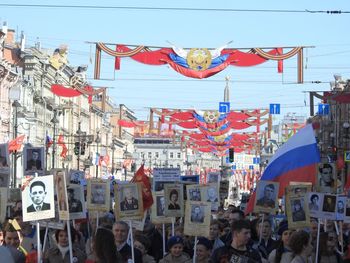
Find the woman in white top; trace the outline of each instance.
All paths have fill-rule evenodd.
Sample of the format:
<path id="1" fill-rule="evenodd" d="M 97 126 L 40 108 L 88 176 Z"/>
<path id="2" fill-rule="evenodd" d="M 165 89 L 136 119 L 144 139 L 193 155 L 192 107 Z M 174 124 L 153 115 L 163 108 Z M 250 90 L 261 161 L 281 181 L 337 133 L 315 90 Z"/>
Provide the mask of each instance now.
<path id="1" fill-rule="evenodd" d="M 290 236 L 294 231 L 288 229 L 288 223 L 287 221 L 283 221 L 279 224 L 278 233 L 278 234 L 281 238 L 278 245 L 276 249 L 272 250 L 273 251 L 269 254 L 268 261 L 270 263 L 290 263 L 292 260 L 294 255 L 289 246 L 289 240 Z"/>

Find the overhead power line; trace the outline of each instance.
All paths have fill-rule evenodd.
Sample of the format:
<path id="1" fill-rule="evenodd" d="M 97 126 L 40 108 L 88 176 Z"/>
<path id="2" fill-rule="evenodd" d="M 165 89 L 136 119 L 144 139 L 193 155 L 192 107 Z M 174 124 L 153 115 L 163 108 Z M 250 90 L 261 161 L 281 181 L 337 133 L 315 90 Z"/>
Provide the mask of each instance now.
<path id="1" fill-rule="evenodd" d="M 68 8 L 73 9 L 71 8 L 78 9 L 103 9 L 138 10 L 142 10 L 173 11 L 188 11 L 221 12 L 249 12 L 272 13 L 316 13 L 335 14 L 339 14 L 350 13 L 350 11 L 332 10 L 294 10 L 272 9 L 237 9 L 227 8 L 223 9 L 219 8 L 202 8 L 180 7 L 156 7 L 134 6 L 116 6 L 94 5 L 59 5 L 37 4 L 16 4 L 4 3 L 0 5 L 0 7 L 15 7 L 48 8 Z"/>

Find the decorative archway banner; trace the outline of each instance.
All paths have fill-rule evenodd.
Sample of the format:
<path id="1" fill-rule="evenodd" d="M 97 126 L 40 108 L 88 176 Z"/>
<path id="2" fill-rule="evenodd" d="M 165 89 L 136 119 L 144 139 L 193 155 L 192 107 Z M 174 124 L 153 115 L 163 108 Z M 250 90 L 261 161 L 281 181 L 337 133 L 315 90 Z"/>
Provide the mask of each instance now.
<path id="1" fill-rule="evenodd" d="M 100 80 L 101 64 L 101 55 L 102 51 L 111 56 L 115 57 L 115 70 L 120 70 L 121 66 L 121 58 L 129 57 L 138 62 L 149 65 L 163 65 L 168 64 L 174 70 L 183 75 L 188 77 L 201 79 L 210 77 L 222 71 L 230 65 L 242 67 L 255 66 L 263 63 L 269 60 L 276 60 L 278 63 L 278 73 L 283 73 L 283 60 L 288 59 L 296 55 L 298 56 L 297 62 L 298 74 L 298 83 L 303 83 L 303 46 L 293 47 L 281 47 L 271 48 L 267 51 L 264 51 L 264 48 L 250 48 L 248 52 L 244 52 L 237 49 L 227 48 L 223 47 L 214 49 L 208 48 L 193 48 L 185 49 L 173 46 L 169 47 L 152 48 L 141 45 L 135 46 L 131 48 L 126 45 L 120 44 L 109 44 L 98 42 L 96 45 L 95 59 L 94 78 Z M 282 52 L 286 49 L 290 50 L 285 53 Z M 110 45 L 114 46 L 114 49 L 110 48 Z"/>

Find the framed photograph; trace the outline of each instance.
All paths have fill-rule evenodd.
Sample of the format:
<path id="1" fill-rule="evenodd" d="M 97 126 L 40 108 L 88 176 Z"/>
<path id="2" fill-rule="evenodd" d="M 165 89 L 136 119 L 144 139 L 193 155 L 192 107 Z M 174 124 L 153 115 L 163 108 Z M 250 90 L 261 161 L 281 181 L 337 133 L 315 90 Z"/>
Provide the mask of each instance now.
<path id="1" fill-rule="evenodd" d="M 204 200 L 206 196 L 206 188 L 203 186 L 197 184 L 195 185 L 186 185 L 186 189 L 187 195 L 186 193 L 187 199 L 187 200 L 192 201 L 204 201 Z"/>
<path id="2" fill-rule="evenodd" d="M 22 186 L 22 195 L 23 217 L 23 222 L 29 221 L 47 219 L 56 217 L 55 216 L 54 187 L 53 175 L 48 175 L 44 176 L 40 176 L 36 177 L 24 178 Z"/>
<path id="3" fill-rule="evenodd" d="M 0 171 L 0 187 L 4 187 L 7 188 L 9 187 L 10 179 L 10 174 L 9 172 L 7 173 L 3 171 Z"/>
<path id="4" fill-rule="evenodd" d="M 10 170 L 10 161 L 9 156 L 8 143 L 4 143 L 6 144 L 0 144 L 0 171 L 7 172 L 11 171 Z"/>
<path id="5" fill-rule="evenodd" d="M 207 183 L 208 184 L 213 183 L 217 183 L 217 185 L 220 181 L 220 173 L 218 172 L 211 172 L 209 173 L 208 173 L 206 178 L 207 180 L 206 184 Z"/>
<path id="6" fill-rule="evenodd" d="M 323 193 L 313 192 L 309 192 L 308 195 L 308 202 L 309 212 L 311 217 L 320 218 L 321 218 L 322 206 L 324 195 Z"/>
<path id="7" fill-rule="evenodd" d="M 211 215 L 211 204 L 212 203 L 208 202 L 187 201 L 186 204 L 185 218 L 184 227 L 184 234 L 192 236 L 209 236 L 210 225 Z"/>
<path id="8" fill-rule="evenodd" d="M 317 177 L 316 188 L 318 192 L 329 193 L 336 193 L 337 187 L 337 174 L 336 167 L 334 163 L 319 163 L 318 166 L 318 172 Z"/>
<path id="9" fill-rule="evenodd" d="M 72 219 L 81 219 L 86 218 L 86 208 L 84 196 L 84 189 L 82 185 L 74 184 L 69 184 L 67 187 L 68 204 L 69 212 L 69 218 Z"/>
<path id="10" fill-rule="evenodd" d="M 109 211 L 110 209 L 110 186 L 108 181 L 106 180 L 94 179 L 90 179 L 87 183 L 87 208 L 88 210 Z"/>
<path id="11" fill-rule="evenodd" d="M 256 195 L 254 208 L 254 212 L 263 213 L 270 213 L 274 214 L 278 209 L 278 200 L 279 184 L 278 182 L 266 181 L 258 181 L 256 191 Z"/>
<path id="12" fill-rule="evenodd" d="M 336 214 L 336 220 L 341 221 L 343 221 L 345 218 L 345 214 L 346 208 L 345 210 L 347 200 L 346 196 L 341 195 L 337 195 L 337 199 Z"/>
<path id="13" fill-rule="evenodd" d="M 297 196 L 306 196 L 307 194 L 308 193 L 312 191 L 312 183 L 302 182 L 290 182 L 290 184 L 286 189 L 285 191 L 286 195 Z"/>
<path id="14" fill-rule="evenodd" d="M 141 183 L 130 183 L 128 184 L 116 184 L 114 193 L 115 195 L 115 212 L 117 220 L 128 220 L 132 219 L 141 220 L 143 216 L 143 207 L 142 194 Z"/>
<path id="15" fill-rule="evenodd" d="M 217 211 L 218 209 L 219 204 L 220 200 L 219 191 L 219 184 L 217 183 L 210 183 L 205 186 L 205 196 L 203 201 L 212 203 L 211 204 L 211 211 Z"/>
<path id="16" fill-rule="evenodd" d="M 219 183 L 219 195 L 221 200 L 224 200 L 228 198 L 229 194 L 229 181 L 227 180 L 221 180 Z"/>
<path id="17" fill-rule="evenodd" d="M 183 217 L 184 215 L 184 205 L 183 190 L 183 186 L 180 184 L 166 184 L 164 189 L 165 201 L 165 216 L 170 217 Z"/>
<path id="18" fill-rule="evenodd" d="M 151 208 L 151 219 L 152 223 L 157 224 L 165 224 L 170 223 L 172 222 L 171 217 L 166 217 L 165 214 L 165 200 L 164 191 L 160 191 L 158 192 L 153 192 L 153 200 L 154 200 L 153 204 Z"/>
<path id="19" fill-rule="evenodd" d="M 22 196 L 21 189 L 19 188 L 9 188 L 8 191 L 8 203 L 13 204 L 17 202 L 17 201 L 21 201 L 22 200 Z"/>
<path id="20" fill-rule="evenodd" d="M 87 181 L 85 177 L 85 173 L 84 171 L 76 170 L 70 170 L 69 173 L 70 183 L 84 185 L 82 186 L 87 186 Z"/>
<path id="21" fill-rule="evenodd" d="M 44 168 L 46 167 L 45 164 L 45 160 L 44 147 L 24 147 L 23 152 L 23 161 L 24 173 L 23 173 L 25 176 L 30 175 L 34 175 L 37 173 L 39 176 L 44 175 L 45 171 Z"/>
<path id="22" fill-rule="evenodd" d="M 288 219 L 288 226 L 291 228 L 297 228 L 306 227 L 310 225 L 310 218 L 307 199 L 306 197 L 296 196 L 288 196 L 286 199 L 286 207 Z"/>
<path id="23" fill-rule="evenodd" d="M 346 199 L 345 215 L 344 222 L 349 223 L 350 223 L 350 200 L 349 195 Z"/>
<path id="24" fill-rule="evenodd" d="M 6 215 L 7 202 L 8 194 L 8 188 L 6 187 L 0 187 L 0 222 L 4 222 Z"/>
<path id="25" fill-rule="evenodd" d="M 337 197 L 336 195 L 330 194 L 324 194 L 323 202 L 322 205 L 321 218 L 329 220 L 335 220 L 336 218 L 336 208 L 337 202 L 336 204 Z"/>
<path id="26" fill-rule="evenodd" d="M 65 170 L 57 169 L 53 171 L 56 188 L 56 198 L 58 206 L 57 206 L 59 218 L 61 220 L 69 220 L 68 199 L 66 181 L 66 177 Z"/>

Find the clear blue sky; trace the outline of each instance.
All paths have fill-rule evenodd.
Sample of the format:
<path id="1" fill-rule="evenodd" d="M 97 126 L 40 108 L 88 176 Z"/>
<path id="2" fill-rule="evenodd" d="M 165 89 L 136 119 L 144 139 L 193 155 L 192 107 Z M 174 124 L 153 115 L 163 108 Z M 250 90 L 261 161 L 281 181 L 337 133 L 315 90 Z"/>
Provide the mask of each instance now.
<path id="1" fill-rule="evenodd" d="M 44 48 L 55 48 L 62 44 L 69 45 L 69 60 L 72 65 L 89 64 L 89 76 L 93 85 L 110 87 L 109 94 L 117 104 L 122 103 L 134 110 L 139 119 L 146 119 L 148 112 L 147 107 L 218 109 L 218 102 L 222 100 L 225 83 L 225 76 L 231 76 L 231 103 L 233 109 L 268 108 L 269 103 L 281 103 L 281 114 L 292 112 L 303 115 L 309 115 L 309 97 L 302 91 L 315 90 L 329 90 L 329 81 L 333 81 L 333 73 L 340 73 L 344 79 L 350 78 L 350 37 L 348 31 L 350 20 L 350 14 L 333 15 L 329 14 L 253 12 L 176 11 L 152 10 L 62 8 L 12 7 L 0 6 L 0 21 L 7 21 L 10 28 L 25 32 L 28 46 L 32 46 L 38 37 Z M 167 66 L 151 66 L 140 64 L 130 59 L 122 59 L 122 69 L 116 72 L 114 81 L 93 80 L 93 64 L 90 64 L 90 57 L 94 61 L 94 47 L 84 42 L 89 41 L 131 44 L 135 45 L 168 46 L 167 40 L 181 47 L 215 48 L 233 40 L 229 47 L 299 46 L 316 46 L 305 51 L 305 81 L 321 81 L 326 83 L 318 84 L 285 84 L 297 81 L 296 66 L 296 57 L 285 61 L 285 74 L 277 74 L 276 62 L 269 62 L 256 67 L 242 68 L 231 66 L 222 72 L 205 80 L 189 79 L 175 72 Z M 21 4 L 91 5 L 110 6 L 165 7 L 236 9 L 333 10 L 350 11 L 350 2 L 346 0 L 340 1 L 227 1 L 221 0 L 205 1 L 80 1 L 25 1 L 5 0 L 0 3 Z M 103 77 L 114 79 L 113 59 L 105 54 L 101 68 Z"/>

